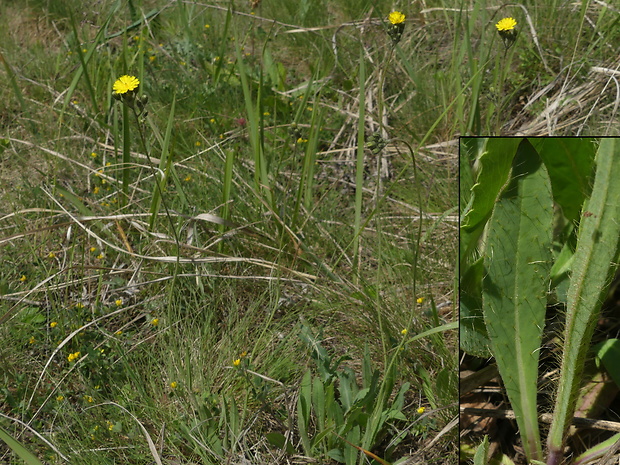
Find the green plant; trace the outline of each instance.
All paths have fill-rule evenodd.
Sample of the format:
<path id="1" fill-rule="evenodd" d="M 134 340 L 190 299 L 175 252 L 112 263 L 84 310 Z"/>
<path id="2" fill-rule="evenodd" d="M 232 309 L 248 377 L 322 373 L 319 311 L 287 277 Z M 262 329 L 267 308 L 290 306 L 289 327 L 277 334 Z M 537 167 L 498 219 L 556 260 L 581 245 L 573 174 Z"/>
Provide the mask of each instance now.
<path id="1" fill-rule="evenodd" d="M 575 410 L 588 350 L 598 316 L 616 270 L 620 251 L 620 227 L 616 219 L 620 213 L 620 190 L 614 180 L 620 173 L 620 148 L 614 139 L 596 141 L 577 139 L 514 139 L 463 140 L 463 155 L 479 163 L 478 177 L 471 192 L 465 192 L 461 242 L 462 323 L 461 332 L 462 348 L 469 353 L 482 355 L 488 351 L 494 356 L 518 424 L 523 446 L 530 461 L 542 461 L 543 455 L 538 423 L 538 414 L 541 408 L 537 395 L 538 366 L 550 286 L 557 299 L 566 305 L 565 328 L 562 340 L 563 351 L 557 392 L 553 402 L 553 421 L 547 437 L 546 461 L 548 465 L 557 465 L 563 458 L 563 448 L 569 424 Z M 553 202 L 561 208 L 562 215 L 554 214 Z M 573 228 L 573 221 L 578 221 L 579 228 Z M 591 188 L 590 172 L 595 177 Z"/>
<path id="2" fill-rule="evenodd" d="M 359 459 L 359 451 L 374 451 L 385 441 L 390 445 L 381 451 L 381 455 L 388 461 L 393 451 L 408 433 L 403 427 L 408 420 L 404 413 L 405 397 L 410 388 L 410 383 L 406 382 L 396 387 L 397 369 L 394 364 L 382 378 L 378 369 L 373 369 L 368 348 L 366 348 L 362 362 L 361 380 L 358 384 L 358 374 L 349 367 L 342 367 L 343 362 L 351 360 L 351 356 L 332 357 L 320 343 L 320 336 L 313 334 L 310 328 L 304 325 L 300 335 L 308 347 L 315 362 L 318 374 L 314 377 L 310 370 L 306 372 L 301 382 L 297 406 L 297 422 L 302 445 L 306 454 L 313 457 L 318 450 L 325 456 L 350 465 L 357 463 Z M 365 442 L 365 447 L 361 448 L 355 445 Z"/>

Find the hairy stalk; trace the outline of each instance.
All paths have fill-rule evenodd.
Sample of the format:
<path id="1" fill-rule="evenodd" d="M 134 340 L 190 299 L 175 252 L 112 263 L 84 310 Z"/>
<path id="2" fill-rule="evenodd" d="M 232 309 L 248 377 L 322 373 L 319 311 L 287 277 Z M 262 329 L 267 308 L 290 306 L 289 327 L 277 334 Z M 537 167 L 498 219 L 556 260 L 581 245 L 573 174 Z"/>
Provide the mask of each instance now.
<path id="1" fill-rule="evenodd" d="M 611 138 L 606 138 L 601 141 L 596 157 L 597 168 L 591 198 L 585 203 L 579 229 L 578 240 L 573 262 L 571 280 L 567 298 L 567 310 L 560 378 L 552 423 L 547 440 L 548 453 L 547 465 L 558 465 L 563 459 L 563 446 L 566 433 L 574 413 L 586 356 L 602 304 L 607 295 L 612 278 L 616 270 L 620 248 L 620 185 L 617 181 L 620 176 L 620 143 Z"/>

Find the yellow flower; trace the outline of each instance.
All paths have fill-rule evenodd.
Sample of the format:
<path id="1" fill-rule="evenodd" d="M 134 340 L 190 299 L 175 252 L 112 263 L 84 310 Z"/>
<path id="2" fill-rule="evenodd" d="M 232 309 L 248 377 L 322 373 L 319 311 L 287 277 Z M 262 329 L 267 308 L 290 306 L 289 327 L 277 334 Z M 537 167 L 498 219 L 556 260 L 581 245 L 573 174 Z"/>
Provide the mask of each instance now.
<path id="1" fill-rule="evenodd" d="M 394 11 L 389 14 L 388 19 L 392 25 L 393 23 L 394 25 L 403 23 L 405 20 L 405 15 L 402 13 L 398 11 Z"/>
<path id="2" fill-rule="evenodd" d="M 96 247 L 91 247 L 90 250 L 91 253 L 93 253 L 97 250 Z"/>
<path id="3" fill-rule="evenodd" d="M 94 402 L 93 398 L 91 397 L 93 396 L 85 395 L 84 397 L 87 402 L 92 403 Z"/>
<path id="4" fill-rule="evenodd" d="M 49 252 L 48 254 L 48 258 L 52 259 L 56 257 L 55 253 L 53 252 Z"/>
<path id="5" fill-rule="evenodd" d="M 196 147 L 200 147 L 201 146 L 201 142 L 200 141 L 196 141 L 195 144 Z"/>
<path id="6" fill-rule="evenodd" d="M 158 326 L 159 324 L 159 319 L 157 318 L 155 318 L 151 320 L 151 324 L 154 326 Z"/>
<path id="7" fill-rule="evenodd" d="M 75 360 L 80 357 L 80 353 L 79 351 L 71 354 L 69 354 L 68 359 L 69 362 L 73 362 Z"/>
<path id="8" fill-rule="evenodd" d="M 101 253 L 95 258 L 100 260 L 104 258 L 104 254 L 102 253 Z"/>
<path id="9" fill-rule="evenodd" d="M 117 330 L 114 334 L 118 336 L 122 335 L 122 330 Z"/>
<path id="10" fill-rule="evenodd" d="M 423 414 L 425 411 L 425 407 L 420 407 L 417 409 L 417 413 L 419 414 Z"/>
<path id="11" fill-rule="evenodd" d="M 191 175 L 187 175 L 184 179 L 185 182 L 190 182 L 192 180 Z"/>
<path id="12" fill-rule="evenodd" d="M 210 25 L 209 24 L 205 24 L 204 26 L 206 29 L 210 28 Z"/>
<path id="13" fill-rule="evenodd" d="M 28 279 L 27 278 L 25 275 L 22 275 L 19 279 L 19 281 L 24 282 Z"/>
<path id="14" fill-rule="evenodd" d="M 60 395 L 59 396 L 58 395 L 56 399 L 59 403 L 60 402 L 64 400 L 64 396 Z"/>
<path id="15" fill-rule="evenodd" d="M 419 297 L 416 301 L 418 304 L 422 304 L 424 302 L 424 298 L 423 297 Z"/>
<path id="16" fill-rule="evenodd" d="M 265 116 L 270 116 L 270 112 L 266 111 L 262 114 Z"/>
<path id="17" fill-rule="evenodd" d="M 80 303 L 82 302 L 77 302 L 75 305 L 76 308 L 80 309 L 84 308 L 84 304 Z"/>
<path id="18" fill-rule="evenodd" d="M 96 158 L 97 156 L 98 155 L 94 152 L 92 152 L 91 155 L 92 158 Z"/>
<path id="19" fill-rule="evenodd" d="M 247 351 L 243 351 L 240 355 L 240 358 L 243 358 L 247 356 Z"/>
<path id="20" fill-rule="evenodd" d="M 178 385 L 179 384 L 175 381 L 171 382 L 170 385 L 171 389 L 176 389 L 176 388 Z"/>
<path id="21" fill-rule="evenodd" d="M 237 359 L 233 361 L 233 366 L 238 367 L 241 363 L 241 359 Z"/>
<path id="22" fill-rule="evenodd" d="M 35 339 L 34 336 L 31 336 L 29 340 L 29 344 L 33 344 L 35 343 Z"/>
<path id="23" fill-rule="evenodd" d="M 212 118 L 208 121 L 213 124 L 214 123 L 217 121 L 213 118 Z"/>
<path id="24" fill-rule="evenodd" d="M 155 61 L 156 57 L 154 56 L 149 56 L 149 60 L 152 62 Z"/>
<path id="25" fill-rule="evenodd" d="M 515 19 L 511 17 L 507 17 L 500 20 L 496 25 L 497 30 L 501 32 L 502 31 L 510 31 L 514 29 L 517 24 L 517 23 Z"/>
<path id="26" fill-rule="evenodd" d="M 404 335 L 406 335 L 408 332 L 409 331 L 405 328 L 401 330 L 401 334 Z"/>
<path id="27" fill-rule="evenodd" d="M 54 321 L 50 323 L 50 327 L 53 328 L 55 328 L 56 327 L 58 323 L 55 321 Z"/>
<path id="28" fill-rule="evenodd" d="M 93 192 L 94 194 L 98 194 L 100 189 L 98 186 L 95 186 L 93 190 Z"/>
<path id="29" fill-rule="evenodd" d="M 119 298 L 115 302 L 116 306 L 119 307 L 123 304 L 123 300 Z"/>
<path id="30" fill-rule="evenodd" d="M 140 82 L 136 77 L 128 75 L 123 75 L 115 81 L 113 85 L 113 89 L 116 94 L 122 95 L 135 90 L 139 86 Z"/>

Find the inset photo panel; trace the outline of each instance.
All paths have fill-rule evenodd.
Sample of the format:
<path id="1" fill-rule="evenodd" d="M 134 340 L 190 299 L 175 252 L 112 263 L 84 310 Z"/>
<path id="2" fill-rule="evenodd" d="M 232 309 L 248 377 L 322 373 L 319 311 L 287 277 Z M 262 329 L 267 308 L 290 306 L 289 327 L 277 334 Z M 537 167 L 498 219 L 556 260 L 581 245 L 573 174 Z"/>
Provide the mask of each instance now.
<path id="1" fill-rule="evenodd" d="M 617 463 L 620 446 L 620 285 L 618 270 L 620 243 L 620 138 L 509 137 L 485 138 L 460 138 L 460 401 L 461 463 L 486 464 L 594 464 Z"/>

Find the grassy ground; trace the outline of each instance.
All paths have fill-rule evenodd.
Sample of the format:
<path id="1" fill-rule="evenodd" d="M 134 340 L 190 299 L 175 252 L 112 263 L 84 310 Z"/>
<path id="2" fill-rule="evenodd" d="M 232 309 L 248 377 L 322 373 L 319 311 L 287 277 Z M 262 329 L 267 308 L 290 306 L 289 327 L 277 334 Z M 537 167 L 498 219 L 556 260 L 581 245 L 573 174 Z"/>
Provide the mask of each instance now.
<path id="1" fill-rule="evenodd" d="M 494 2 L 427 2 L 410 7 L 385 1 L 268 1 L 249 3 L 179 2 L 64 2 L 38 1 L 1 3 L 0 158 L 0 426 L 47 463 L 372 463 L 370 453 L 392 463 L 457 463 L 456 285 L 457 135 L 483 133 L 617 131 L 613 99 L 600 92 L 610 81 L 610 71 L 592 71 L 592 66 L 614 69 L 610 51 L 618 42 L 615 13 L 597 4 L 579 11 L 565 4 L 499 9 Z M 113 82 L 124 73 L 140 78 L 139 96 L 148 95 L 147 112 L 138 116 L 111 96 Z M 514 47 L 505 50 L 492 24 L 509 14 L 517 18 L 520 34 Z M 394 7 L 408 16 L 401 42 L 393 47 L 386 17 Z M 0 448 L 1 463 L 19 463 L 10 449 Z"/>

